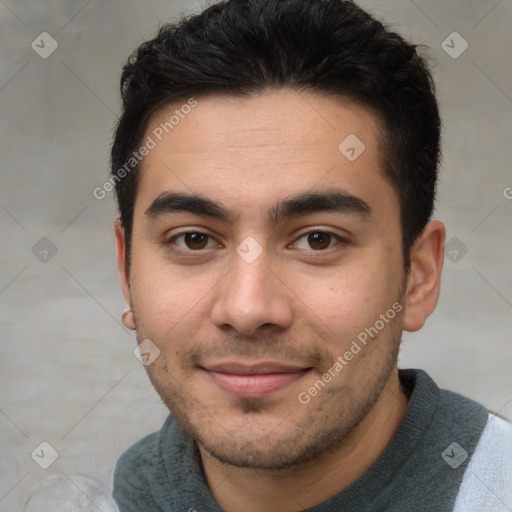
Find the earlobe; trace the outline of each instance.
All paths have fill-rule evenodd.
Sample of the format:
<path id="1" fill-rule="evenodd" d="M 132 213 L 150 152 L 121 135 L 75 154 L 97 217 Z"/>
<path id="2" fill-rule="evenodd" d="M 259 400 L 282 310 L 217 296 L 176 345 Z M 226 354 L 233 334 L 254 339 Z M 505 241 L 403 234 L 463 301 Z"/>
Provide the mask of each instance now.
<path id="1" fill-rule="evenodd" d="M 120 221 L 120 219 L 115 219 L 114 228 L 116 242 L 118 275 L 121 283 L 122 291 L 126 304 L 125 309 L 121 316 L 123 324 L 129 329 L 135 330 L 135 322 L 133 312 L 130 306 L 131 302 L 131 297 L 128 268 L 126 268 L 126 254 L 125 233 Z"/>
<path id="2" fill-rule="evenodd" d="M 444 259 L 444 244 L 446 233 L 444 225 L 439 221 L 430 221 L 411 249 L 411 264 L 407 282 L 405 302 L 405 310 L 403 320 L 403 329 L 411 332 L 421 329 L 429 315 L 434 311 L 439 297 L 441 276 Z"/>
<path id="3" fill-rule="evenodd" d="M 135 330 L 136 326 L 133 312 L 131 308 L 130 307 L 126 307 L 121 316 L 123 325 L 129 329 L 131 330 Z"/>

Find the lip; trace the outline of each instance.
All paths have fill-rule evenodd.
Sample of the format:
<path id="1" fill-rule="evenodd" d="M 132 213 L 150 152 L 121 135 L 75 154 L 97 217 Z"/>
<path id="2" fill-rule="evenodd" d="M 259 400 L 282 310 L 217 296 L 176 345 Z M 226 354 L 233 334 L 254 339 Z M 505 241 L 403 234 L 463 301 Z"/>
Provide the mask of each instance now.
<path id="1" fill-rule="evenodd" d="M 241 398 L 262 398 L 278 391 L 282 389 L 303 377 L 311 368 L 284 363 L 268 362 L 263 362 L 256 364 L 244 364 L 229 362 L 211 365 L 201 368 L 216 385 L 226 392 Z"/>

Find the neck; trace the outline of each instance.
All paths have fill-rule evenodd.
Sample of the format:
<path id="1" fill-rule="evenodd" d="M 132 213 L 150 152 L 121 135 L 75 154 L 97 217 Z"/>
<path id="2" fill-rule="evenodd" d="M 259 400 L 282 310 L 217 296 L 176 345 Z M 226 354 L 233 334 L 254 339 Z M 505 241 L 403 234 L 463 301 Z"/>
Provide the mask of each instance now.
<path id="1" fill-rule="evenodd" d="M 228 512 L 243 510 L 247 512 L 294 512 L 306 509 L 318 504 L 337 494 L 355 481 L 377 460 L 391 440 L 399 426 L 407 408 L 408 400 L 399 382 L 398 371 L 395 369 L 387 383 L 380 398 L 367 416 L 337 448 L 319 458 L 289 468 L 277 470 L 266 470 L 234 467 L 222 463 L 200 448 L 204 471 L 212 494 L 221 507 Z"/>

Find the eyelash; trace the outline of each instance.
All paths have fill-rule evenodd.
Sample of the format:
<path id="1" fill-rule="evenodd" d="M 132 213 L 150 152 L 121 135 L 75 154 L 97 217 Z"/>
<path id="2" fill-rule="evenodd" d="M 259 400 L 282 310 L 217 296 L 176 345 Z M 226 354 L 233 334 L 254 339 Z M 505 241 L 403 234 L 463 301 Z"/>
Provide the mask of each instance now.
<path id="1" fill-rule="evenodd" d="M 213 239 L 212 235 L 195 230 L 190 230 L 174 235 L 164 244 L 171 247 L 173 251 L 183 253 L 193 254 L 195 253 L 199 255 L 208 249 L 199 249 L 195 250 L 191 249 L 185 249 L 172 247 L 177 239 L 185 236 L 188 234 L 196 234 L 208 237 L 209 239 Z M 294 243 L 312 234 L 321 234 L 328 235 L 334 239 L 337 243 L 333 246 L 323 249 L 300 249 L 303 250 L 308 250 L 317 253 L 326 252 L 333 248 L 334 246 L 347 243 L 347 240 L 340 236 L 327 230 L 322 230 L 316 229 L 304 233 L 297 238 Z"/>

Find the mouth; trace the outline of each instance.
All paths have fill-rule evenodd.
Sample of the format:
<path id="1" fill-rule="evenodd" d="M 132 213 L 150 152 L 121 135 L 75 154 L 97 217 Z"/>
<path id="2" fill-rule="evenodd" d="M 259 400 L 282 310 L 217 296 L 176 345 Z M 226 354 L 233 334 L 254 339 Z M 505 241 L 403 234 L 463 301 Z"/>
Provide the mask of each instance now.
<path id="1" fill-rule="evenodd" d="M 224 391 L 239 398 L 263 398 L 282 389 L 299 380 L 313 368 L 273 362 L 263 362 L 256 364 L 244 364 L 233 362 L 224 362 L 224 363 L 201 366 L 200 368 L 214 384 Z"/>

